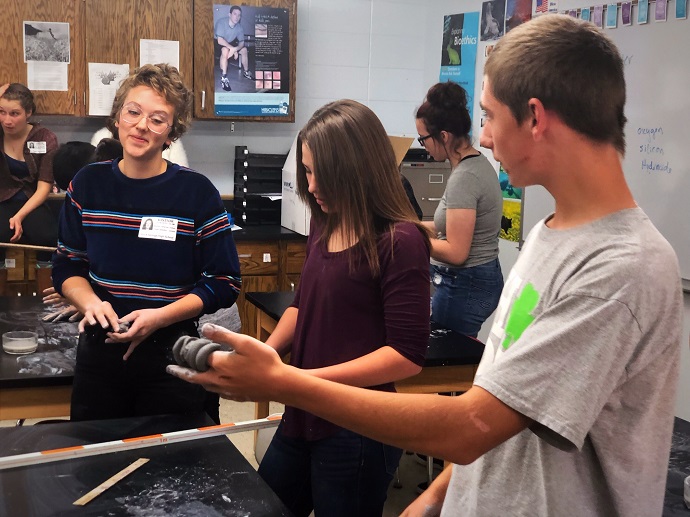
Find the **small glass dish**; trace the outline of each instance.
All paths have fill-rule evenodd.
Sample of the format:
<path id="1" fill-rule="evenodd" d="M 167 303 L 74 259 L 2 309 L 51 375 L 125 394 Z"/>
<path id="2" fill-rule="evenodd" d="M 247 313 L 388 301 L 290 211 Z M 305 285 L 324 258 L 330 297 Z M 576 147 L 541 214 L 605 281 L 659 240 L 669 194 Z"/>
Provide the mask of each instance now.
<path id="1" fill-rule="evenodd" d="M 10 331 L 4 333 L 2 336 L 2 346 L 4 351 L 9 354 L 21 355 L 22 354 L 29 354 L 36 351 L 38 344 L 38 336 L 36 332 L 28 331 Z"/>

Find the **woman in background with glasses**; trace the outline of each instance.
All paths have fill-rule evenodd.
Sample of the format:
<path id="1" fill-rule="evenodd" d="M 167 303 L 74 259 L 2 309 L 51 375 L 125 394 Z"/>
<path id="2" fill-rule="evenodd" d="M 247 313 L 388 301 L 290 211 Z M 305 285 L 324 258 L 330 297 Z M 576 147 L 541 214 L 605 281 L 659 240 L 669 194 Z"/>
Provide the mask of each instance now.
<path id="1" fill-rule="evenodd" d="M 58 250 L 54 257 L 53 279 L 56 289 L 85 316 L 81 323 L 71 409 L 71 420 L 103 419 L 154 414 L 190 412 L 204 409 L 218 422 L 218 397 L 207 399 L 206 392 L 168 375 L 164 369 L 172 360 L 171 347 L 180 335 L 197 335 L 195 321 L 198 316 L 233 304 L 240 290 L 239 263 L 227 215 L 218 192 L 204 175 L 162 159 L 162 151 L 186 131 L 191 120 L 192 95 L 175 67 L 164 64 L 143 66 L 132 73 L 118 89 L 107 125 L 118 136 L 123 148 L 123 158 L 87 165 L 72 179 L 59 225 Z"/>
<path id="2" fill-rule="evenodd" d="M 501 228 L 502 194 L 496 172 L 488 160 L 472 144 L 470 135 L 471 123 L 465 90 L 456 83 L 446 82 L 432 86 L 416 114 L 416 127 L 420 136 L 418 140 L 436 161 L 449 160 L 452 170 L 443 196 L 434 214 L 434 221 L 425 223 L 437 236 L 432 242 L 430 274 L 435 290 L 432 300 L 432 320 L 444 327 L 466 335 L 477 337 L 483 323 L 493 312 L 497 306 L 503 285 L 503 278 L 498 257 L 498 236 Z"/>

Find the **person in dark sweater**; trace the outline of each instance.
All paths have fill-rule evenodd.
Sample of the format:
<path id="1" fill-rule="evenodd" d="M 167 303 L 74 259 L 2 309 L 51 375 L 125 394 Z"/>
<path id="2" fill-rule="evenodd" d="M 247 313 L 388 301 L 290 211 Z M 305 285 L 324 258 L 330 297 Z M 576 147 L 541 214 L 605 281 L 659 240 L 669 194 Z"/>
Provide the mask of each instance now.
<path id="1" fill-rule="evenodd" d="M 165 367 L 172 358 L 172 346 L 179 335 L 196 335 L 195 318 L 233 304 L 241 287 L 239 263 L 226 212 L 217 190 L 206 177 L 192 170 L 163 160 L 162 149 L 185 132 L 191 119 L 192 96 L 175 67 L 163 64 L 141 66 L 119 86 L 108 123 L 118 130 L 124 158 L 87 165 L 73 179 L 67 191 L 67 199 L 60 218 L 58 248 L 53 258 L 53 282 L 56 290 L 83 314 L 73 389 L 71 416 L 73 420 L 97 419 L 206 410 L 218 422 L 218 398 L 209 404 L 204 389 L 194 389 L 165 374 Z M 151 219 L 152 228 L 143 224 Z"/>
<path id="2" fill-rule="evenodd" d="M 111 138 L 103 138 L 96 147 L 90 143 L 79 141 L 70 141 L 60 145 L 55 154 L 53 161 L 53 174 L 55 183 L 61 190 L 66 191 L 71 181 L 79 170 L 90 163 L 102 161 L 112 160 L 123 156 L 122 146 L 119 141 Z"/>
<path id="3" fill-rule="evenodd" d="M 293 304 L 286 311 L 267 343 L 283 354 L 291 352 L 291 364 L 318 377 L 377 390 L 394 391 L 393 382 L 419 373 L 424 360 L 429 334 L 429 238 L 406 197 L 389 140 L 379 119 L 366 106 L 344 99 L 320 108 L 298 135 L 297 182 L 299 195 L 311 208 L 312 218 L 304 266 Z M 261 463 L 259 473 L 296 516 L 307 516 L 313 509 L 317 515 L 380 516 L 390 482 L 402 451 L 353 433 L 294 407 L 286 407 L 283 419 Z"/>
<path id="4" fill-rule="evenodd" d="M 423 220 L 423 212 L 416 199 L 413 188 L 411 184 L 407 178 L 401 173 L 400 176 L 406 195 L 419 221 Z"/>

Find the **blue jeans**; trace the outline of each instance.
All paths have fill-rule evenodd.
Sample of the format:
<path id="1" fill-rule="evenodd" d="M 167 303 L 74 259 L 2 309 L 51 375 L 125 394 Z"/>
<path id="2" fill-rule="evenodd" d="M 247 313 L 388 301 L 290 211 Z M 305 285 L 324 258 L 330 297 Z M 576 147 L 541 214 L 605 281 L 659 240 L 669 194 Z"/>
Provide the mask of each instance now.
<path id="1" fill-rule="evenodd" d="M 444 327 L 469 336 L 476 337 L 485 321 L 497 307 L 503 286 L 503 278 L 498 258 L 487 263 L 467 268 L 453 268 L 442 266 L 431 265 L 430 270 L 431 281 L 436 289 L 432 299 L 432 309 L 431 320 Z"/>
<path id="2" fill-rule="evenodd" d="M 307 517 L 313 509 L 316 517 L 381 517 L 387 491 L 402 454 L 400 449 L 380 443 L 344 429 L 332 436 L 314 441 L 284 437 L 281 423 L 263 458 L 258 471 L 260 475 L 296 517 Z"/>

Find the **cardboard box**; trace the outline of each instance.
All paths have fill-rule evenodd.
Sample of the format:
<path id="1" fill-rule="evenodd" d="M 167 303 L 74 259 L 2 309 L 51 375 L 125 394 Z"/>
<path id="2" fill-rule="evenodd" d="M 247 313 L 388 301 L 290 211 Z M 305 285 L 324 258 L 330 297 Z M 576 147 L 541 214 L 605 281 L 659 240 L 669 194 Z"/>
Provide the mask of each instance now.
<path id="1" fill-rule="evenodd" d="M 394 152 L 397 165 L 399 168 L 405 156 L 411 145 L 414 141 L 414 137 L 407 137 L 393 136 L 389 135 L 389 138 L 393 147 Z"/>
<path id="2" fill-rule="evenodd" d="M 282 170 L 281 226 L 304 235 L 308 235 L 310 218 L 311 216 L 309 207 L 299 199 L 297 192 L 296 163 L 296 157 L 297 137 L 295 137 Z"/>
<path id="3" fill-rule="evenodd" d="M 297 180 L 296 176 L 297 172 L 296 157 L 297 137 L 295 137 L 292 145 L 282 170 L 281 226 L 306 236 L 309 231 L 309 225 L 311 216 L 309 207 L 298 198 L 297 191 Z M 415 138 L 409 137 L 389 136 L 394 152 L 398 168 Z"/>

